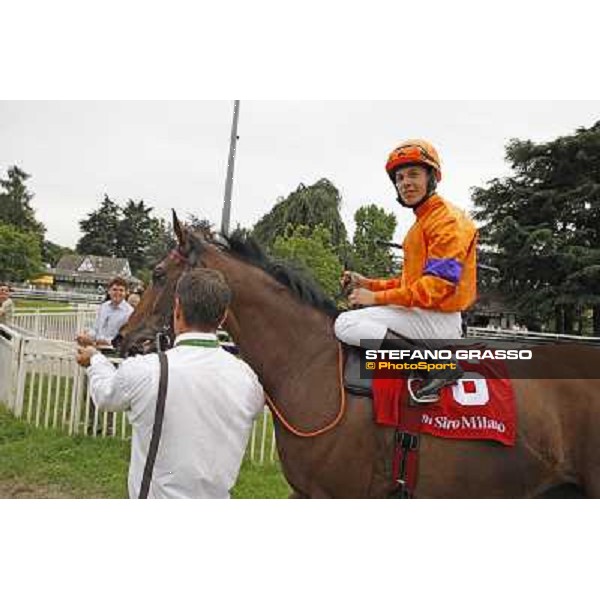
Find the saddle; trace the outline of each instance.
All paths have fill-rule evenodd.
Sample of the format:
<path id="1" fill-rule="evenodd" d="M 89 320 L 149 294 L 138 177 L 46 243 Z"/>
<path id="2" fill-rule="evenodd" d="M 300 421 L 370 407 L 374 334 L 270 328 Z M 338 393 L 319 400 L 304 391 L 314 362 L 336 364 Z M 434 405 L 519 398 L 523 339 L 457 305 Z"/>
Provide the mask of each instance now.
<path id="1" fill-rule="evenodd" d="M 361 377 L 361 364 L 364 360 L 366 350 L 362 348 L 344 344 L 343 347 L 346 359 L 344 373 L 344 386 L 347 391 L 355 395 L 362 396 L 371 397 L 373 393 L 372 382 L 372 378 L 367 378 Z"/>
<path id="2" fill-rule="evenodd" d="M 373 377 L 363 377 L 361 371 L 361 363 L 364 364 L 366 350 L 359 347 L 344 344 L 344 351 L 346 359 L 344 373 L 344 386 L 347 391 L 358 396 L 369 397 L 373 397 Z M 419 404 L 435 402 L 439 396 L 439 392 L 435 395 L 418 400 L 414 396 L 413 381 L 421 381 L 421 377 L 417 374 L 411 374 L 408 379 L 408 385 L 409 393 L 413 402 Z"/>

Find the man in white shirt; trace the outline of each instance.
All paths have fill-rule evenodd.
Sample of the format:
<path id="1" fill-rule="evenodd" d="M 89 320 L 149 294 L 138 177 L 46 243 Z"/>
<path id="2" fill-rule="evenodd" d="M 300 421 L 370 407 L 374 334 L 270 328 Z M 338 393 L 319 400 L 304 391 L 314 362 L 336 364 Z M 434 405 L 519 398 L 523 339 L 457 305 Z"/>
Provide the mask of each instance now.
<path id="1" fill-rule="evenodd" d="M 236 358 L 219 346 L 216 331 L 224 319 L 231 297 L 230 290 L 221 274 L 210 269 L 193 269 L 183 274 L 176 287 L 174 310 L 175 347 L 167 352 L 169 375 L 162 432 L 148 498 L 228 498 L 237 478 L 254 419 L 264 409 L 264 393 L 256 375 L 246 363 Z M 156 354 L 135 357 L 125 360 L 118 370 L 92 346 L 79 348 L 77 360 L 80 365 L 87 366 L 93 401 L 99 410 L 127 411 L 133 430 L 129 482 L 130 498 L 138 497 L 153 429 L 159 385 L 159 362 Z"/>
<path id="2" fill-rule="evenodd" d="M 98 346 L 110 346 L 112 341 L 117 335 L 122 327 L 128 320 L 134 309 L 125 299 L 128 286 L 127 281 L 121 277 L 115 277 L 109 284 L 109 289 L 108 291 L 110 299 L 105 302 L 99 307 L 95 324 L 93 330 L 79 333 L 76 338 L 78 342 L 83 345 L 89 345 L 94 343 Z"/>

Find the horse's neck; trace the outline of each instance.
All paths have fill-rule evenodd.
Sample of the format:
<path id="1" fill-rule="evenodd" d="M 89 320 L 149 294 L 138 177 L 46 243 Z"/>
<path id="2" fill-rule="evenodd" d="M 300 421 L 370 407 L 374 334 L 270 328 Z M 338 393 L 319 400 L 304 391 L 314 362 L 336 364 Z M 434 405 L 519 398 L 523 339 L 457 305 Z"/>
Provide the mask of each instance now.
<path id="1" fill-rule="evenodd" d="M 266 385 L 276 387 L 283 381 L 308 372 L 311 363 L 319 356 L 325 356 L 335 352 L 336 347 L 330 317 L 315 308 L 301 302 L 292 296 L 287 290 L 283 290 L 265 274 L 261 272 L 253 276 L 242 279 L 235 278 L 229 279 L 233 289 L 234 299 L 226 326 L 236 341 L 244 358 L 253 368 Z"/>

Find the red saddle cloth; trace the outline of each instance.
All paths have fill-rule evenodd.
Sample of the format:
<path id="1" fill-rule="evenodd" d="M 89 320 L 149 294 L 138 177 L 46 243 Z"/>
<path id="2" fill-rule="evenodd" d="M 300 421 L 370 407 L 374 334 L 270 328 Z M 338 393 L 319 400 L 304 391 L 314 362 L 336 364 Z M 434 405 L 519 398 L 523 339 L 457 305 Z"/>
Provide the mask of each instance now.
<path id="1" fill-rule="evenodd" d="M 445 438 L 464 439 L 493 440 L 508 446 L 515 445 L 516 429 L 516 408 L 513 388 L 503 361 L 494 360 L 475 363 L 460 362 L 466 374 L 456 384 L 443 388 L 440 393 L 440 400 L 434 403 L 418 405 L 421 412 L 419 432 Z M 408 394 L 406 379 L 385 379 L 373 378 L 373 401 L 375 420 L 380 425 L 402 428 L 403 421 L 401 398 L 403 394 Z"/>

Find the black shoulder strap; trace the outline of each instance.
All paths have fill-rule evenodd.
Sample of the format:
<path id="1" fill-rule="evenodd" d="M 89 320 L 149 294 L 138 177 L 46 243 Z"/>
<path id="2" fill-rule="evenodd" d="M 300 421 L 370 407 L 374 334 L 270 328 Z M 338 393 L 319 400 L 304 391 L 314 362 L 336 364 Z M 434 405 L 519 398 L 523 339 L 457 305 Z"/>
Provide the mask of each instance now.
<path id="1" fill-rule="evenodd" d="M 158 355 L 160 366 L 160 375 L 158 396 L 156 406 L 155 417 L 151 439 L 139 495 L 139 499 L 147 499 L 160 440 L 164 415 L 167 388 L 168 386 L 168 361 L 165 353 L 159 351 Z"/>

